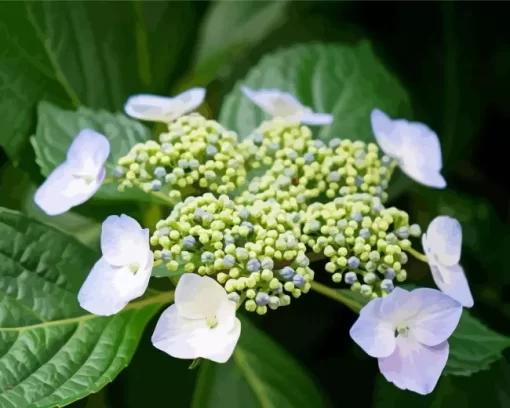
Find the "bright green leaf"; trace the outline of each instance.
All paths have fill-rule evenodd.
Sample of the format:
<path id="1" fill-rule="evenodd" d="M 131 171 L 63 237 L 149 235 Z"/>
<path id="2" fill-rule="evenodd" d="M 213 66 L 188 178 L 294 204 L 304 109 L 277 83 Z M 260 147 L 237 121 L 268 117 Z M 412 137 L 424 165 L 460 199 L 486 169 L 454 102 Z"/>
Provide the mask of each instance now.
<path id="1" fill-rule="evenodd" d="M 244 52 L 251 47 L 262 41 L 267 35 L 278 27 L 285 21 L 287 6 L 287 1 L 259 1 L 255 2 L 245 1 L 232 2 L 232 1 L 221 0 L 213 3 L 209 9 L 199 35 L 195 66 L 195 75 L 202 79 L 202 83 L 206 84 L 213 79 L 221 68 L 235 56 Z"/>
<path id="2" fill-rule="evenodd" d="M 109 139 L 111 152 L 106 165 L 107 169 L 106 178 L 111 177 L 114 169 L 119 158 L 127 154 L 134 144 L 147 141 L 152 137 L 150 131 L 140 123 L 121 114 L 114 114 L 101 110 L 97 111 L 82 107 L 75 111 L 69 111 L 61 109 L 47 102 L 42 102 L 38 109 L 38 121 L 36 134 L 31 139 L 41 171 L 46 176 L 58 165 L 65 160 L 67 150 L 80 130 L 89 127 L 103 134 Z M 117 192 L 117 183 L 110 183 L 105 185 L 95 194 L 95 198 L 116 199 L 135 199 L 148 201 L 152 200 L 152 196 L 136 188 L 129 189 L 122 193 Z"/>
<path id="3" fill-rule="evenodd" d="M 449 338 L 450 352 L 448 361 L 443 374 L 446 375 L 470 375 L 481 370 L 487 370 L 493 362 L 501 358 L 504 350 L 510 346 L 510 338 L 501 335 L 489 329 L 476 319 L 468 312 L 464 309 L 460 322 L 452 336 Z"/>
<path id="4" fill-rule="evenodd" d="M 200 365 L 198 378 L 192 405 L 193 408 L 233 407 L 242 406 L 246 408 L 274 408 L 325 407 L 329 405 L 324 398 L 321 391 L 303 368 L 280 346 L 250 323 L 248 319 L 243 318 L 241 337 L 235 350 L 234 354 L 226 364 L 216 364 L 209 361 L 203 361 Z"/>
<path id="5" fill-rule="evenodd" d="M 507 361 L 501 360 L 492 366 L 490 370 L 481 372 L 471 377 L 441 377 L 435 389 L 431 394 L 424 396 L 408 391 L 400 390 L 381 376 L 378 377 L 372 408 L 401 407 L 426 408 L 444 408 L 457 407 L 476 408 L 480 407 L 503 408 L 510 406 L 510 389 L 508 385 L 510 381 L 510 366 Z"/>
<path id="6" fill-rule="evenodd" d="M 373 108 L 379 108 L 394 116 L 410 118 L 410 109 L 408 96 L 398 81 L 381 63 L 368 42 L 363 41 L 354 46 L 332 45 L 300 45 L 265 56 L 249 73 L 247 77 L 242 83 L 255 89 L 266 88 L 278 88 L 293 94 L 304 104 L 312 107 L 315 111 L 334 114 L 334 122 L 329 126 L 322 127 L 318 135 L 321 140 L 328 140 L 334 137 L 349 138 L 356 140 L 373 141 L 370 120 L 370 113 Z M 235 129 L 243 139 L 260 124 L 266 115 L 246 97 L 241 92 L 239 83 L 232 93 L 226 98 L 220 113 L 220 122 L 226 126 Z"/>
<path id="7" fill-rule="evenodd" d="M 86 313 L 77 303 L 77 294 L 87 274 L 98 257 L 97 253 L 64 234 L 15 212 L 0 208 L 0 307 L 0 404 L 1 408 L 44 407 L 61 406 L 98 391 L 115 377 L 129 362 L 134 352 L 145 325 L 163 304 L 169 301 L 170 294 L 153 292 L 144 298 L 132 302 L 121 312 L 111 317 L 100 317 Z"/>
<path id="8" fill-rule="evenodd" d="M 179 61 L 179 57 L 194 26 L 195 15 L 192 4 L 185 2 L 146 2 L 136 0 L 121 2 L 103 2 L 89 1 L 67 2 L 39 2 L 25 1 L 0 3 L 0 111 L 3 127 L 0 137 L 0 143 L 11 157 L 16 157 L 33 128 L 35 107 L 40 100 L 45 99 L 68 108 L 82 105 L 119 111 L 129 95 L 140 91 L 165 92 Z"/>

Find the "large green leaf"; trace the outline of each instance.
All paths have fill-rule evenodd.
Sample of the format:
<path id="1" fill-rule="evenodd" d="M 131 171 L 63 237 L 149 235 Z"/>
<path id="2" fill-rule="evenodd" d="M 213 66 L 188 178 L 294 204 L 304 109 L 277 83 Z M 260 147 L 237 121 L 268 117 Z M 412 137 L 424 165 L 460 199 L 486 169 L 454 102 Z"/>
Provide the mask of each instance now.
<path id="1" fill-rule="evenodd" d="M 449 359 L 442 375 L 457 375 L 468 376 L 481 370 L 487 370 L 491 364 L 501 358 L 504 350 L 510 346 L 510 338 L 499 334 L 489 329 L 464 309 L 459 323 L 455 331 L 449 339 L 450 349 Z M 338 292 L 354 305 L 358 304 L 361 309 L 368 301 L 360 295 L 349 290 L 342 289 Z"/>
<path id="2" fill-rule="evenodd" d="M 58 103 L 62 107 L 77 107 L 81 105 L 112 110 L 120 109 L 128 96 L 133 93 L 143 91 L 164 92 L 175 69 L 189 33 L 193 28 L 194 13 L 189 2 L 144 2 L 135 0 L 122 2 L 69 1 L 61 2 L 48 2 L 26 1 L 0 3 L 0 95 L 0 113 L 3 125 L 0 142 L 10 156 L 16 156 L 28 137 L 34 122 L 36 104 L 43 99 Z"/>
<path id="3" fill-rule="evenodd" d="M 329 404 L 324 398 L 320 390 L 302 367 L 281 347 L 250 323 L 248 319 L 243 318 L 241 337 L 231 359 L 225 364 L 217 364 L 207 361 L 201 363 L 199 375 L 192 404 L 192 408 L 235 407 L 242 406 L 248 408 L 271 408 L 325 407 Z"/>
<path id="4" fill-rule="evenodd" d="M 329 126 L 322 127 L 319 133 L 319 138 L 326 140 L 337 137 L 369 141 L 373 140 L 370 122 L 370 111 L 377 107 L 395 116 L 410 117 L 410 109 L 408 96 L 396 78 L 380 63 L 369 42 L 363 41 L 354 46 L 332 45 L 299 45 L 267 55 L 249 73 L 247 77 L 242 83 L 255 89 L 266 88 L 278 88 L 293 94 L 303 103 L 320 112 L 332 113 L 335 121 Z M 242 94 L 239 83 L 234 90 L 226 99 L 221 109 L 220 120 L 226 126 L 235 129 L 243 139 L 267 116 Z"/>
<path id="5" fill-rule="evenodd" d="M 287 1 L 259 1 L 255 2 L 245 1 L 232 2 L 232 1 L 221 0 L 213 3 L 208 11 L 198 37 L 194 76 L 198 78 L 202 84 L 206 84 L 216 76 L 219 70 L 229 63 L 237 56 L 263 40 L 267 35 L 278 27 L 285 21 L 287 6 Z"/>
<path id="6" fill-rule="evenodd" d="M 107 178 L 111 176 L 113 170 L 119 158 L 127 154 L 133 145 L 151 139 L 151 132 L 140 123 L 121 114 L 114 114 L 101 110 L 97 111 L 82 107 L 75 111 L 69 111 L 61 109 L 47 102 L 42 102 L 38 109 L 38 121 L 36 135 L 30 138 L 36 154 L 37 162 L 41 168 L 43 175 L 47 176 L 54 168 L 65 160 L 67 150 L 80 130 L 89 127 L 103 134 L 109 139 L 111 152 L 106 165 L 107 169 Z M 103 198 L 152 200 L 151 195 L 143 193 L 140 189 L 130 189 L 123 193 L 117 192 L 115 183 L 105 184 L 94 197 Z"/>
<path id="7" fill-rule="evenodd" d="M 493 365 L 490 370 L 481 372 L 471 377 L 442 377 L 434 390 L 431 394 L 424 396 L 408 391 L 403 391 L 386 381 L 381 375 L 378 379 L 373 402 L 373 408 L 400 407 L 427 408 L 448 408 L 452 407 L 477 408 L 485 406 L 492 408 L 505 408 L 510 406 L 510 366 L 506 360 L 502 360 Z"/>
<path id="8" fill-rule="evenodd" d="M 86 313 L 77 303 L 77 293 L 98 255 L 95 251 L 89 249 L 68 236 L 12 211 L 0 209 L 0 309 L 0 406 L 4 408 L 43 407 L 62 406 L 99 390 L 116 376 L 129 362 L 134 352 L 145 325 L 163 304 L 171 300 L 168 293 L 151 292 L 144 298 L 132 302 L 123 311 L 112 317 L 100 317 Z"/>

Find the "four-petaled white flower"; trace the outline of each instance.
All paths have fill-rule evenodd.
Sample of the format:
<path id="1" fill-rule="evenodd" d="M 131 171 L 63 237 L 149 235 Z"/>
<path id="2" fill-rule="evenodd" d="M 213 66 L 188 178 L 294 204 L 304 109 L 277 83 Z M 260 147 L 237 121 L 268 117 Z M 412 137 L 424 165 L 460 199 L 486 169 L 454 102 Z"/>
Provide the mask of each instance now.
<path id="1" fill-rule="evenodd" d="M 153 254 L 149 247 L 149 229 L 142 229 L 137 221 L 126 215 L 110 216 L 103 222 L 101 236 L 101 247 L 103 256 L 96 262 L 80 290 L 78 298 L 81 307 L 93 314 L 107 316 L 120 312 L 131 300 L 143 295 L 148 285 L 153 265 Z"/>
<path id="2" fill-rule="evenodd" d="M 358 319 L 349 331 L 352 338 L 369 356 L 378 358 L 379 368 L 384 377 L 401 389 L 413 391 L 423 395 L 432 392 L 447 362 L 449 351 L 448 339 L 458 325 L 462 312 L 462 305 L 450 297 L 434 289 L 424 288 L 416 289 L 410 292 L 396 287 L 388 296 L 370 301 L 361 311 Z"/>
<path id="3" fill-rule="evenodd" d="M 159 320 L 152 337 L 152 341 L 155 347 L 176 358 L 187 359 L 204 358 L 220 363 L 224 363 L 231 357 L 240 335 L 241 327 L 239 319 L 235 316 L 236 304 L 228 299 L 227 293 L 222 286 L 210 277 L 187 273 L 180 278 L 175 293 L 175 303 L 165 310 Z"/>
<path id="4" fill-rule="evenodd" d="M 437 216 L 429 225 L 426 233 L 422 234 L 422 244 L 431 269 L 433 278 L 437 286 L 444 292 L 468 308 L 473 306 L 474 302 L 463 268 L 459 263 L 461 255 L 462 239 L 462 231 L 460 223 L 454 218 L 447 216 Z"/>
<path id="5" fill-rule="evenodd" d="M 419 183 L 431 187 L 438 188 L 442 188 L 446 187 L 446 182 L 444 178 L 441 174 L 442 166 L 442 158 L 441 149 L 438 137 L 428 126 L 418 122 L 412 122 L 402 119 L 393 120 L 380 110 L 375 108 L 371 114 L 371 123 L 374 135 L 377 141 L 384 153 L 396 160 L 404 173 Z"/>
<path id="6" fill-rule="evenodd" d="M 126 114 L 134 118 L 142 120 L 166 123 L 170 123 L 179 117 L 196 109 L 204 100 L 206 92 L 204 88 L 193 88 L 173 97 L 168 97 L 146 94 L 142 94 L 131 96 L 127 101 L 124 107 Z"/>
<path id="7" fill-rule="evenodd" d="M 68 150 L 66 160 L 54 169 L 45 181 L 38 189 L 35 194 L 34 201 L 44 212 L 51 216 L 63 213 L 74 207 L 87 201 L 100 188 L 105 176 L 105 163 L 110 152 L 110 147 L 107 137 L 90 129 L 82 129 L 75 138 Z"/>
<path id="8" fill-rule="evenodd" d="M 311 108 L 303 105 L 291 94 L 277 89 L 261 89 L 256 91 L 244 86 L 240 89 L 248 98 L 265 112 L 273 117 L 281 118 L 291 123 L 301 123 L 309 125 L 327 125 L 333 123 L 333 116 L 325 113 L 314 113 Z"/>

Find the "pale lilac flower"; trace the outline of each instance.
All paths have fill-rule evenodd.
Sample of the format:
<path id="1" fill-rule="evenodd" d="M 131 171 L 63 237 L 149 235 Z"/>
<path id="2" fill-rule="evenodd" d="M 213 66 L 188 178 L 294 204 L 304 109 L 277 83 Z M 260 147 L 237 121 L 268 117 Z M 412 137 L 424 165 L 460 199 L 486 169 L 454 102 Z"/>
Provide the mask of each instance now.
<path id="1" fill-rule="evenodd" d="M 433 278 L 437 286 L 444 292 L 459 302 L 464 306 L 470 308 L 475 304 L 463 268 L 459 263 L 461 255 L 462 239 L 462 231 L 460 223 L 454 218 L 447 216 L 437 216 L 429 225 L 426 233 L 422 234 L 422 242 L 423 248 L 431 269 Z"/>
<path id="2" fill-rule="evenodd" d="M 384 153 L 396 160 L 404 173 L 417 182 L 430 187 L 438 188 L 442 188 L 446 187 L 446 182 L 444 178 L 441 174 L 442 166 L 442 158 L 441 149 L 438 137 L 428 126 L 418 122 L 412 122 L 402 119 L 393 120 L 379 109 L 374 109 L 371 114 L 371 123 L 374 135 L 377 141 Z"/>
<path id="3" fill-rule="evenodd" d="M 54 169 L 45 181 L 38 189 L 35 194 L 34 201 L 44 212 L 51 216 L 63 213 L 74 207 L 83 203 L 93 196 L 101 186 L 105 176 L 105 163 L 110 152 L 109 140 L 103 135 L 91 129 L 82 129 L 73 141 L 67 152 L 66 160 Z"/>
<path id="4" fill-rule="evenodd" d="M 149 229 L 142 229 L 137 221 L 127 215 L 110 216 L 102 223 L 101 242 L 102 256 L 96 263 L 79 291 L 78 298 L 81 307 L 93 314 L 107 316 L 114 314 L 122 310 L 130 301 L 143 295 L 148 285 L 153 265 L 153 255 L 149 246 Z"/>
<path id="5" fill-rule="evenodd" d="M 128 99 L 124 107 L 125 113 L 134 118 L 147 121 L 169 123 L 181 116 L 194 110 L 201 105 L 205 97 L 206 92 L 204 88 L 193 88 L 173 97 L 166 97 L 148 94 L 140 94 L 132 96 Z"/>
<path id="6" fill-rule="evenodd" d="M 311 108 L 303 105 L 291 94 L 277 89 L 261 89 L 256 91 L 244 86 L 240 89 L 248 98 L 265 112 L 273 117 L 278 117 L 292 123 L 300 123 L 310 125 L 327 125 L 333 123 L 333 115 L 324 113 L 314 113 Z"/>
<path id="7" fill-rule="evenodd" d="M 385 297 L 372 300 L 361 310 L 360 315 L 350 331 L 350 336 L 367 354 L 378 359 L 379 368 L 384 377 L 401 389 L 413 391 L 424 395 L 432 392 L 447 362 L 449 351 L 448 339 L 458 325 L 462 312 L 462 307 L 457 301 L 435 289 L 423 288 L 408 291 L 398 287 Z"/>
<path id="8" fill-rule="evenodd" d="M 236 304 L 228 298 L 227 293 L 221 285 L 213 279 L 207 276 L 202 277 L 196 274 L 186 273 L 180 278 L 175 293 L 175 303 L 163 312 L 157 324 L 151 341 L 155 347 L 176 358 L 185 359 L 205 358 L 220 363 L 225 363 L 231 356 L 240 336 L 241 328 L 240 320 L 236 318 Z"/>

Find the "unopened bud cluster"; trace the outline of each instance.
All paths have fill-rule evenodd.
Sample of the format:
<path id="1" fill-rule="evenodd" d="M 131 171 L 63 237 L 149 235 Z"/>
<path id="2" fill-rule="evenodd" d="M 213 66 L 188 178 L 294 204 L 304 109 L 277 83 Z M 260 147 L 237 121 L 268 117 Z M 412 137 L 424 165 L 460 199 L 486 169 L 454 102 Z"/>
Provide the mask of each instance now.
<path id="1" fill-rule="evenodd" d="M 332 274 L 332 280 L 336 283 L 344 282 L 351 286 L 352 290 L 360 292 L 364 296 L 374 298 L 388 294 L 394 287 L 394 278 L 399 282 L 406 281 L 407 274 L 404 265 L 409 261 L 405 251 L 411 247 L 411 242 L 408 238 L 412 236 L 418 237 L 422 234 L 418 225 L 409 225 L 408 214 L 394 207 L 384 208 L 380 198 L 362 193 L 337 198 L 326 204 L 315 203 L 308 207 L 305 217 L 301 241 L 316 253 L 320 253 L 330 259 L 325 268 Z"/>
<path id="2" fill-rule="evenodd" d="M 231 299 L 237 302 L 244 302 L 244 306 L 247 311 L 255 311 L 259 314 L 265 314 L 268 308 L 273 309 L 290 304 L 291 296 L 296 298 L 310 290 L 310 283 L 313 279 L 313 272 L 308 266 L 310 261 L 305 254 L 306 245 L 299 240 L 300 230 L 292 214 L 287 213 L 278 204 L 261 201 L 257 201 L 249 206 L 236 205 L 226 194 L 217 197 L 210 193 L 206 193 L 199 197 L 189 197 L 182 203 L 176 205 L 168 218 L 157 223 L 157 229 L 150 240 L 152 245 L 158 248 L 154 253 L 156 263 L 164 262 L 170 271 L 176 271 L 181 267 L 186 272 L 192 272 L 213 277 L 224 286 Z"/>
<path id="3" fill-rule="evenodd" d="M 333 139 L 326 144 L 319 140 L 312 140 L 310 128 L 303 126 L 285 124 L 275 120 L 263 124 L 250 138 L 252 150 L 246 148 L 252 157 L 248 161 L 253 167 L 270 166 L 263 176 L 254 178 L 245 192 L 236 199 L 236 203 L 248 205 L 257 200 L 269 200 L 277 202 L 287 211 L 295 211 L 304 210 L 312 202 L 322 198 L 327 201 L 336 197 L 364 193 L 380 198 L 382 202 L 386 201 L 388 183 L 397 162 L 386 156 L 379 157 L 379 149 L 375 144 L 356 141 Z"/>
<path id="4" fill-rule="evenodd" d="M 145 192 L 162 190 L 177 202 L 184 197 L 199 191 L 210 191 L 222 194 L 229 193 L 245 182 L 246 172 L 244 155 L 240 153 L 240 145 L 238 145 L 236 133 L 225 129 L 216 121 L 208 120 L 196 113 L 181 117 L 169 124 L 168 132 L 160 135 L 160 142 L 152 141 L 136 144 L 126 156 L 121 158 L 115 171 L 115 176 L 122 180 L 119 186 L 120 191 L 135 186 L 141 187 Z"/>

